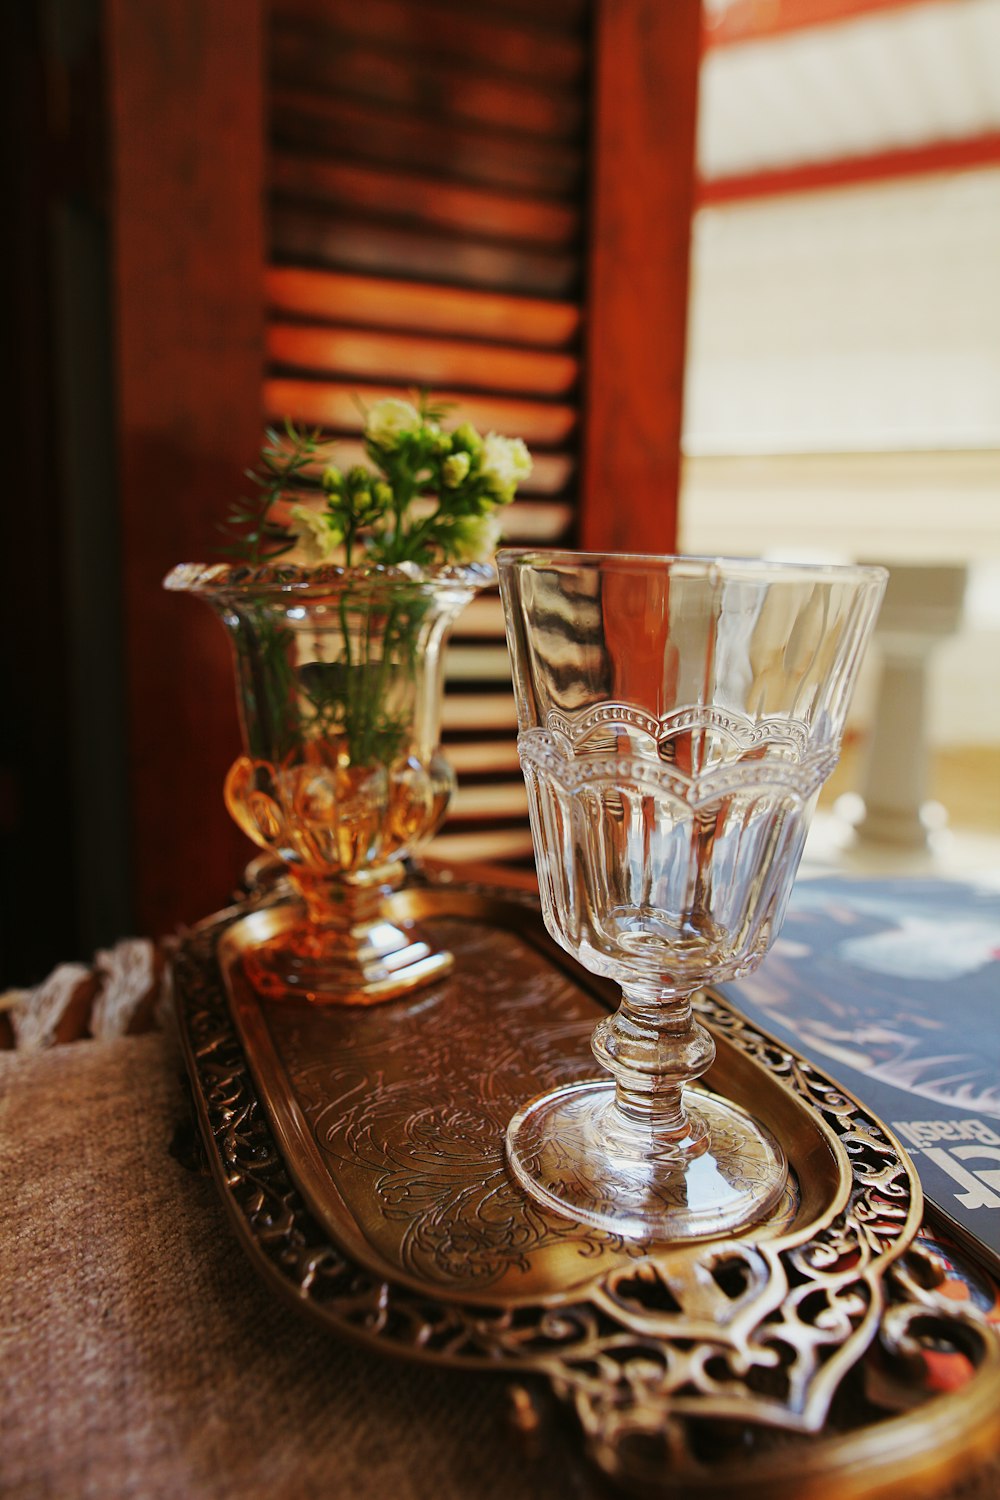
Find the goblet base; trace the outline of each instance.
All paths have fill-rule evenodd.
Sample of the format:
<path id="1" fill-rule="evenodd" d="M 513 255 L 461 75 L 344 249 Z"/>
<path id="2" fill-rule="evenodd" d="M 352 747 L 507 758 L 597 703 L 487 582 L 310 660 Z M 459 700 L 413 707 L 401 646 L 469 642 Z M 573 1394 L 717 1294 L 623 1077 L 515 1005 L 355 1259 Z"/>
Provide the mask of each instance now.
<path id="1" fill-rule="evenodd" d="M 654 1139 L 648 1126 L 628 1120 L 616 1107 L 614 1081 L 590 1080 L 561 1087 L 526 1104 L 509 1123 L 506 1145 L 508 1162 L 516 1179 L 530 1196 L 560 1215 L 634 1241 L 703 1239 L 729 1233 L 760 1220 L 781 1200 L 787 1180 L 787 1163 L 782 1149 L 767 1130 L 736 1105 L 702 1091 L 684 1090 L 684 1103 L 691 1127 L 687 1138 L 665 1143 Z"/>
<path id="2" fill-rule="evenodd" d="M 293 925 L 245 953 L 243 961 L 247 978 L 257 993 L 271 1000 L 299 996 L 314 1004 L 365 1006 L 395 999 L 445 977 L 455 965 L 452 953 L 436 949 L 412 926 L 384 920 L 367 924 L 359 942 L 357 930 L 346 943 L 343 934 L 325 934 L 304 921 Z"/>

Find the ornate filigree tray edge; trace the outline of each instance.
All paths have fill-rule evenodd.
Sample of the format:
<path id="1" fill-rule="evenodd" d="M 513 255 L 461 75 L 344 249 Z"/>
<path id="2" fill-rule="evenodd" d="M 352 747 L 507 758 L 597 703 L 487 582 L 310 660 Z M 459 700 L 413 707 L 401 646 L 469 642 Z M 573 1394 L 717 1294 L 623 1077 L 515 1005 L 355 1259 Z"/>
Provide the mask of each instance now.
<path id="1" fill-rule="evenodd" d="M 957 1310 L 937 1292 L 927 1257 L 905 1253 L 921 1215 L 920 1188 L 899 1143 L 855 1101 L 780 1043 L 751 1027 L 717 996 L 705 996 L 701 1014 L 711 1026 L 744 1044 L 750 1035 L 770 1068 L 778 1064 L 796 1073 L 796 1086 L 825 1090 L 823 1105 L 857 1112 L 850 1131 L 854 1152 L 888 1148 L 909 1188 L 908 1205 L 886 1223 L 873 1223 L 870 1194 L 858 1228 L 871 1253 L 862 1278 L 871 1295 L 865 1308 L 833 1305 L 833 1320 L 857 1347 L 848 1360 L 826 1359 L 818 1377 L 782 1415 L 761 1393 L 738 1391 L 735 1400 L 710 1399 L 679 1372 L 662 1313 L 641 1318 L 618 1287 L 578 1308 L 543 1309 L 534 1328 L 508 1308 L 444 1306 L 431 1286 L 423 1296 L 360 1268 L 321 1232 L 291 1180 L 271 1134 L 222 994 L 215 954 L 219 935 L 256 905 L 252 900 L 209 918 L 181 944 L 175 963 L 178 1018 L 195 1104 L 212 1171 L 242 1245 L 269 1284 L 299 1311 L 332 1329 L 395 1354 L 511 1374 L 526 1369 L 544 1375 L 577 1412 L 593 1456 L 606 1472 L 635 1486 L 659 1488 L 669 1473 L 674 1492 L 724 1496 L 738 1479 L 742 1494 L 794 1495 L 810 1475 L 810 1496 L 861 1497 L 934 1492 L 925 1485 L 993 1452 L 1000 1433 L 1000 1363 L 995 1336 L 980 1318 Z M 752 1433 L 771 1427 L 804 1433 L 821 1429 L 846 1374 L 874 1339 L 882 1359 L 913 1366 L 923 1341 L 943 1333 L 976 1372 L 962 1390 L 916 1405 L 914 1410 L 789 1451 L 760 1449 L 748 1466 L 745 1447 L 736 1467 L 707 1464 L 689 1434 L 703 1426 L 747 1422 Z M 753 1337 L 787 1348 L 790 1335 L 783 1307 L 773 1307 Z M 761 1246 L 769 1277 L 780 1258 Z M 795 1358 L 817 1350 L 792 1338 Z M 837 1254 L 829 1242 L 821 1247 L 821 1261 Z M 729 1357 L 747 1357 L 747 1339 Z M 847 1305 L 858 1295 L 849 1275 Z"/>

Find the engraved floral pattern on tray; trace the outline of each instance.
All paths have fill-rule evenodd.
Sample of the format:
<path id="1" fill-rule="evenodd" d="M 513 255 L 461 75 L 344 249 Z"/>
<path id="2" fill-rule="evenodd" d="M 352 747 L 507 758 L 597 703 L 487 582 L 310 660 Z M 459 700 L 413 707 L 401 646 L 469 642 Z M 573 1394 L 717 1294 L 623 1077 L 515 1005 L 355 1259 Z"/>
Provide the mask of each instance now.
<path id="1" fill-rule="evenodd" d="M 388 1025 L 385 1011 L 377 1019 L 271 1015 L 271 1023 L 281 1054 L 295 1079 L 297 1096 L 325 1160 L 347 1194 L 360 1174 L 368 1178 L 357 1197 L 376 1198 L 386 1225 L 404 1225 L 401 1241 L 394 1229 L 391 1241 L 404 1269 L 412 1275 L 451 1287 L 485 1288 L 512 1269 L 529 1270 L 531 1256 L 553 1244 L 567 1245 L 568 1225 L 525 1199 L 504 1168 L 503 1140 L 507 1121 L 524 1100 L 525 1051 L 540 1081 L 572 1082 L 596 1071 L 588 1046 L 593 1013 L 582 1009 L 558 971 L 524 962 L 524 944 L 512 933 L 482 929 L 463 938 L 463 961 L 477 977 L 463 1006 L 440 1004 L 435 998 L 396 1008 Z M 593 1257 L 606 1247 L 637 1256 L 643 1253 L 617 1236 L 581 1227 L 571 1235 L 581 1258 Z M 337 1028 L 336 1061 L 309 1062 L 314 1027 Z M 440 1083 L 454 1076 L 454 1058 L 468 1058 L 470 1029 L 482 1037 L 476 1073 L 464 1072 L 454 1089 Z M 508 970 L 520 960 L 521 983 L 512 988 Z M 546 1021 L 525 1023 L 527 1012 Z"/>

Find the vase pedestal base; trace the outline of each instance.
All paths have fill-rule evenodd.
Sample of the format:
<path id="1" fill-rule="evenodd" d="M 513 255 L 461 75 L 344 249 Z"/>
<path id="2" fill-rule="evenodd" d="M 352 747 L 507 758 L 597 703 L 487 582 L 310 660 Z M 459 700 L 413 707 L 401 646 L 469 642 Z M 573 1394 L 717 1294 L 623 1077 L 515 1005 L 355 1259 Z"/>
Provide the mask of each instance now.
<path id="1" fill-rule="evenodd" d="M 452 953 L 434 948 L 415 926 L 379 915 L 344 931 L 317 930 L 298 907 L 290 907 L 287 924 L 280 931 L 246 950 L 243 957 L 244 972 L 255 991 L 267 1000 L 300 997 L 317 1006 L 334 1005 L 366 1006 L 396 999 L 444 978 L 455 967 Z"/>

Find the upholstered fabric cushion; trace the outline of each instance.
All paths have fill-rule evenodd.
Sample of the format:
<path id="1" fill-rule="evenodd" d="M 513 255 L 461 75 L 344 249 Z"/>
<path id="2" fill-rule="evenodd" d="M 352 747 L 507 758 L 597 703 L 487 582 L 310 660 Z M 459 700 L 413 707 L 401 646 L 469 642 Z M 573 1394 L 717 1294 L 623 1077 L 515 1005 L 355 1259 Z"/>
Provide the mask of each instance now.
<path id="1" fill-rule="evenodd" d="M 0 1493 L 20 1499 L 135 1496 L 145 1500 L 264 1500 L 379 1496 L 393 1500 L 590 1495 L 596 1490 L 572 1441 L 556 1432 L 533 1457 L 510 1423 L 510 1395 L 503 1381 L 392 1362 L 315 1330 L 263 1286 L 238 1247 L 210 1178 L 182 1164 L 170 1148 L 192 1128 L 181 1059 L 170 1036 L 153 1033 L 100 1042 L 82 1041 L 30 1054 L 0 1053 L 0 1152 L 6 1211 L 0 1217 L 0 1393 L 4 1415 L 0 1457 Z"/>

